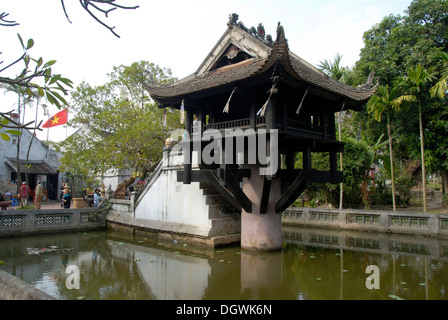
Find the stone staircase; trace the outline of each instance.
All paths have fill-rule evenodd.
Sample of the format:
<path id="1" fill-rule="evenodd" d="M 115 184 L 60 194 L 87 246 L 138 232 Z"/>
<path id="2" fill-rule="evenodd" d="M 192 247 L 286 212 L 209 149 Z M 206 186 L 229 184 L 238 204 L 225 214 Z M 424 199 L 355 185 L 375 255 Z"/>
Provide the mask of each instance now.
<path id="1" fill-rule="evenodd" d="M 206 197 L 206 204 L 209 209 L 209 218 L 212 222 L 215 232 L 220 233 L 228 233 L 231 229 L 233 234 L 237 229 L 240 233 L 241 227 L 241 222 L 240 217 L 241 213 L 230 204 L 227 201 L 213 186 L 210 182 L 200 182 L 199 184 L 204 196 Z"/>

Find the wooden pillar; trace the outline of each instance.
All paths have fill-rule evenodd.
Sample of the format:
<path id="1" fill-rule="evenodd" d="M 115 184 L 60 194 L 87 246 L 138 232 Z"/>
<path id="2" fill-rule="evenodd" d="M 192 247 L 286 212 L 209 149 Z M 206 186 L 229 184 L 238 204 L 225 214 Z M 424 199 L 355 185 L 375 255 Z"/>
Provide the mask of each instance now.
<path id="1" fill-rule="evenodd" d="M 189 149 L 185 152 L 189 152 L 189 163 L 184 163 L 183 183 L 186 184 L 191 184 L 192 156 L 192 139 L 191 134 L 192 136 L 192 130 L 193 114 L 191 109 L 187 107 L 184 109 L 186 110 L 185 125 L 185 129 L 188 133 L 187 138 L 186 136 L 187 141 L 184 141 L 189 144 Z"/>
<path id="2" fill-rule="evenodd" d="M 277 128 L 276 127 L 276 103 L 274 97 L 271 97 L 271 98 L 266 109 L 265 114 L 266 125 L 266 129 L 269 133 L 269 130 Z"/>
<path id="3" fill-rule="evenodd" d="M 335 114 L 332 112 L 327 112 L 327 116 L 328 122 L 329 132 L 326 133 L 331 136 L 332 139 L 336 139 L 336 131 L 335 118 Z"/>
<path id="4" fill-rule="evenodd" d="M 328 114 L 325 112 L 320 114 L 322 121 L 321 121 L 323 136 L 324 139 L 327 139 L 328 137 L 328 132 L 327 128 L 328 122 Z"/>
<path id="5" fill-rule="evenodd" d="M 336 179 L 337 167 L 337 155 L 335 151 L 333 150 L 332 149 L 329 153 L 330 163 L 331 183 L 337 183 Z"/>
<path id="6" fill-rule="evenodd" d="M 290 170 L 294 169 L 295 153 L 292 151 L 288 151 L 285 156 L 286 169 Z"/>
<path id="7" fill-rule="evenodd" d="M 256 131 L 256 127 L 257 125 L 256 121 L 257 121 L 256 117 L 257 117 L 256 113 L 257 113 L 255 102 L 253 99 L 250 104 L 250 128 L 251 128 L 255 131 Z"/>
<path id="8" fill-rule="evenodd" d="M 286 98 L 286 96 L 283 100 L 282 120 L 283 130 L 285 130 L 286 131 L 288 127 L 288 122 L 287 124 L 288 116 L 287 118 L 288 112 L 288 102 Z"/>
<path id="9" fill-rule="evenodd" d="M 303 169 L 311 169 L 312 167 L 311 151 L 311 147 L 310 146 L 306 146 L 303 152 Z"/>

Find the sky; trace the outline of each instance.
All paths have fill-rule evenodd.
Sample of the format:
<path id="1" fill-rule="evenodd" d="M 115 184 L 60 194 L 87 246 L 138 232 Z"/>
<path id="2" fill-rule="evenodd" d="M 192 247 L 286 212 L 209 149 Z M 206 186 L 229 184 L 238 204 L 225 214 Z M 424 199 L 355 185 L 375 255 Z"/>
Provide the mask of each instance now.
<path id="1" fill-rule="evenodd" d="M 128 6 L 141 6 L 134 10 L 115 9 L 107 18 L 99 12 L 96 16 L 109 26 L 114 26 L 120 38 L 115 37 L 110 31 L 91 18 L 76 0 L 65 0 L 65 7 L 71 23 L 65 17 L 60 0 L 16 0 L 12 1 L 0 0 L 0 12 L 9 13 L 8 19 L 21 23 L 14 27 L 0 27 L 0 60 L 3 67 L 20 57 L 22 53 L 17 33 L 26 41 L 31 37 L 36 44 L 29 52 L 32 58 L 42 57 L 44 61 L 57 60 L 52 73 L 58 73 L 74 82 L 75 87 L 83 81 L 93 86 L 104 84 L 113 66 L 128 65 L 136 61 L 145 60 L 172 70 L 173 76 L 181 79 L 195 72 L 199 66 L 226 30 L 228 18 L 231 13 L 237 13 L 246 27 L 256 26 L 261 22 L 264 26 L 267 34 L 271 34 L 275 41 L 277 22 L 282 24 L 291 51 L 315 66 L 326 59 L 332 61 L 337 53 L 342 54 L 342 65 L 351 67 L 355 64 L 363 47 L 363 33 L 389 15 L 403 15 L 412 0 L 257 0 L 228 0 L 224 1 L 208 0 L 116 0 L 117 4 Z M 77 129 L 58 126 L 38 132 L 38 139 L 45 140 L 61 141 Z M 16 98 L 10 93 L 0 92 L 0 110 L 5 112 L 16 108 Z M 34 120 L 36 114 L 34 106 L 27 109 L 28 119 Z M 14 73 L 13 69 L 5 71 L 0 76 L 14 76 L 21 68 Z M 39 108 L 38 121 L 48 119 Z M 56 106 L 50 106 L 50 115 L 59 111 Z"/>

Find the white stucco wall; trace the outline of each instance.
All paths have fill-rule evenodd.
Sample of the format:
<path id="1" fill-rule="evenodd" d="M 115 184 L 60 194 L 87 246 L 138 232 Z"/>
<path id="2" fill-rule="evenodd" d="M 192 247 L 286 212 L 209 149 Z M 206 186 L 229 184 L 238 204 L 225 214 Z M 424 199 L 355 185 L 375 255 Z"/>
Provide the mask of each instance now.
<path id="1" fill-rule="evenodd" d="M 135 219 L 144 219 L 153 221 L 173 223 L 194 226 L 205 231 L 211 229 L 211 221 L 209 218 L 209 208 L 206 204 L 206 196 L 203 195 L 203 191 L 199 187 L 199 183 L 192 183 L 189 185 L 185 185 L 181 182 L 177 182 L 177 171 L 179 163 L 182 160 L 177 156 L 169 157 L 164 155 L 164 163 L 163 168 L 160 174 L 153 184 L 140 201 L 135 209 Z"/>

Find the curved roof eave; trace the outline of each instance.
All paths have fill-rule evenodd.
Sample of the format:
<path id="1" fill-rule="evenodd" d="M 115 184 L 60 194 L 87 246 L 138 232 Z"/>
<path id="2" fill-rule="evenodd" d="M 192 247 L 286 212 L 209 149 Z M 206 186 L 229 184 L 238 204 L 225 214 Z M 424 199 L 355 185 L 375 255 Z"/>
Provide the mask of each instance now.
<path id="1" fill-rule="evenodd" d="M 311 86 L 340 97 L 345 100 L 349 100 L 348 107 L 357 108 L 370 98 L 375 91 L 377 86 L 366 86 L 357 88 L 343 84 L 325 74 L 290 51 L 283 32 L 278 32 L 276 41 L 274 47 L 266 58 L 253 58 L 231 65 L 208 71 L 200 75 L 196 74 L 187 79 L 168 85 L 154 86 L 152 87 L 148 86 L 147 89 L 153 99 L 159 103 L 166 106 L 167 101 L 179 103 L 185 96 L 209 90 L 215 90 L 219 88 L 263 73 L 274 68 L 275 73 L 275 66 L 280 65 L 292 77 Z M 280 31 L 284 30 L 279 24 Z"/>

